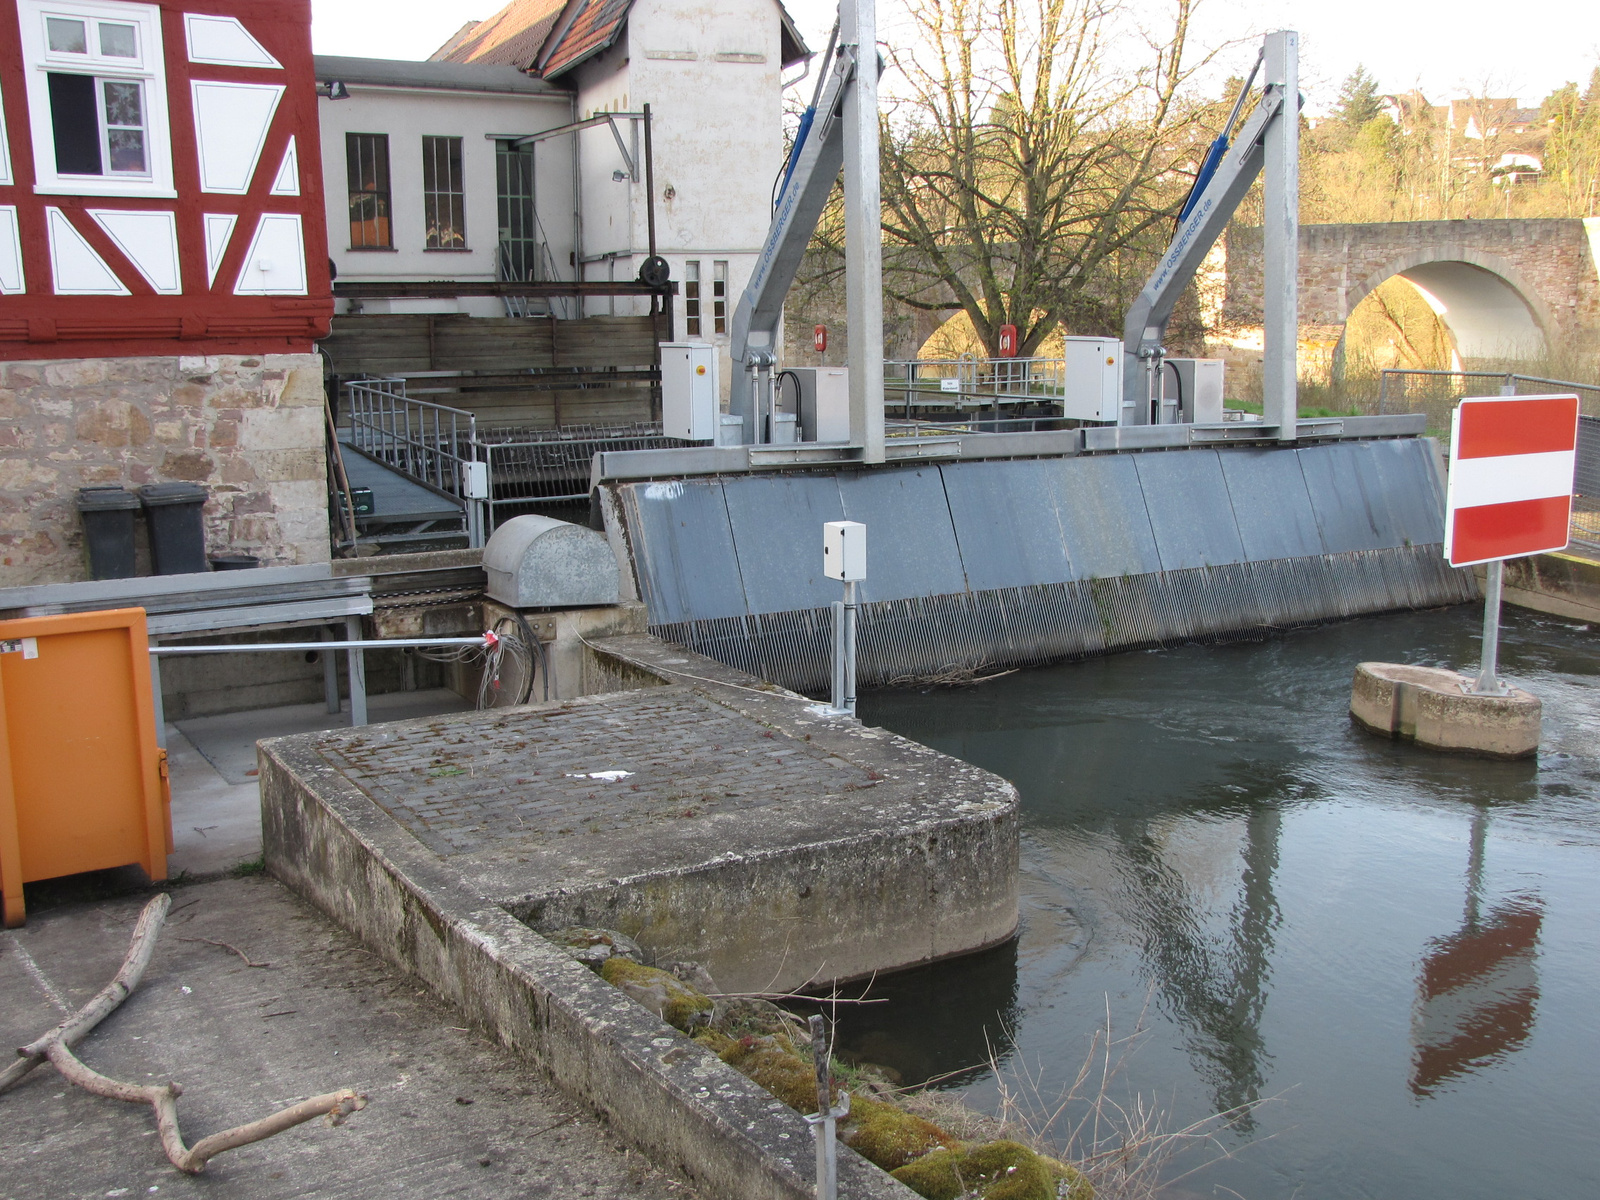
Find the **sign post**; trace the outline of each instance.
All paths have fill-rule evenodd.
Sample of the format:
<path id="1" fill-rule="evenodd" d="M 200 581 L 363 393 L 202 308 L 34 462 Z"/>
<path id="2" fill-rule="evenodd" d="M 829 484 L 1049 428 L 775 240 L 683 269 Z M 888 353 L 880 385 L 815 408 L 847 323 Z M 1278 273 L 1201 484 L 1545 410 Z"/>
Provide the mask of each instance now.
<path id="1" fill-rule="evenodd" d="M 1509 691 L 1498 675 L 1499 616 L 1505 559 L 1562 550 L 1569 542 L 1579 406 L 1577 395 L 1462 399 L 1453 414 L 1444 552 L 1452 567 L 1486 564 L 1484 627 L 1480 669 L 1471 694 L 1505 696 Z"/>

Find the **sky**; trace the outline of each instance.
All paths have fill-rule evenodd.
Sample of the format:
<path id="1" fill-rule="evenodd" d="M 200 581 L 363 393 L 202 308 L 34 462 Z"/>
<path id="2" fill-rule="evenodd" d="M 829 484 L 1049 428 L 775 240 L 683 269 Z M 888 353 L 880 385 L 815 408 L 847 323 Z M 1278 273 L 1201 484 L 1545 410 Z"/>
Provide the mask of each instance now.
<path id="1" fill-rule="evenodd" d="M 1584 84 L 1600 59 L 1600 12 L 1590 0 L 1525 0 L 1509 7 L 1503 0 L 1357 0 L 1311 4 L 1301 0 L 1203 0 L 1197 18 L 1201 43 L 1215 45 L 1281 28 L 1296 28 L 1302 35 L 1302 88 L 1312 115 L 1327 111 L 1343 79 L 1361 63 L 1387 92 L 1419 86 L 1432 101 L 1470 94 L 1514 95 L 1533 105 L 1568 79 Z M 459 0 L 443 6 L 436 0 L 313 0 L 313 40 L 317 53 L 387 58 L 424 59 L 468 20 L 491 16 L 505 0 Z M 790 11 L 813 50 L 823 46 L 837 9 L 832 0 L 786 0 Z M 1254 45 L 1228 51 L 1225 66 L 1241 75 L 1254 58 Z M 889 27 L 899 0 L 878 0 L 881 27 Z M 1130 7 L 1157 16 L 1165 6 L 1152 0 L 1126 0 Z"/>

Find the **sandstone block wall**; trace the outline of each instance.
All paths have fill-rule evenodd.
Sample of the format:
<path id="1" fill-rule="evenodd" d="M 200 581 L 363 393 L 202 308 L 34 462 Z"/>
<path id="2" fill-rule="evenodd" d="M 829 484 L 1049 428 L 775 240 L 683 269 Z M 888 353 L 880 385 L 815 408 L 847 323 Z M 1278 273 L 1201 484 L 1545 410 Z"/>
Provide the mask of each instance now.
<path id="1" fill-rule="evenodd" d="M 212 494 L 204 509 L 208 553 L 254 554 L 271 566 L 329 560 L 322 371 L 318 355 L 297 355 L 122 358 L 0 363 L 0 587 L 88 579 L 80 518 L 73 503 L 80 486 L 188 481 L 206 485 Z M 142 518 L 137 523 L 142 572 L 148 570 Z"/>

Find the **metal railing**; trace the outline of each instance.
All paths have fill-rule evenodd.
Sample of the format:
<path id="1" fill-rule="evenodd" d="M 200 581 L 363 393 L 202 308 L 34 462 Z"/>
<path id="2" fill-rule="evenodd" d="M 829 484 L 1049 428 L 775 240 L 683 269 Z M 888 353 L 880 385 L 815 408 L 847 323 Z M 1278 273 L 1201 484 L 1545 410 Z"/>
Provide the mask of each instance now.
<path id="1" fill-rule="evenodd" d="M 1600 556 L 1600 415 L 1582 415 L 1579 420 L 1571 539 L 1575 547 L 1592 556 Z"/>
<path id="2" fill-rule="evenodd" d="M 479 462 L 476 415 L 465 411 L 406 397 L 404 378 L 380 378 L 347 383 L 351 444 L 362 453 L 432 490 L 462 504 L 469 547 L 481 546 L 486 535 L 481 504 L 479 473 L 467 465 Z"/>
<path id="3" fill-rule="evenodd" d="M 1584 414 L 1600 416 L 1600 386 L 1508 372 L 1435 370 L 1404 368 L 1387 368 L 1379 373 L 1378 414 L 1424 412 L 1428 419 L 1427 434 L 1449 441 L 1452 414 L 1457 401 L 1466 396 L 1538 394 L 1544 392 L 1575 392 L 1579 397 Z"/>
<path id="4" fill-rule="evenodd" d="M 616 426 L 570 425 L 553 428 L 499 427 L 479 432 L 476 450 L 488 465 L 489 477 L 487 508 L 488 527 L 491 531 L 503 520 L 502 510 L 533 505 L 587 500 L 589 493 L 590 467 L 595 454 L 605 451 L 669 448 L 685 444 L 664 434 L 658 424 L 640 423 Z"/>
<path id="5" fill-rule="evenodd" d="M 989 407 L 998 416 L 1001 406 L 1059 403 L 1064 394 L 1065 360 L 1060 358 L 1030 358 L 984 359 L 966 355 L 962 358 L 885 361 L 885 409 L 899 409 L 908 420 L 916 408 L 960 409 Z"/>
<path id="6" fill-rule="evenodd" d="M 664 434 L 659 424 L 584 425 L 538 428 L 516 425 L 481 426 L 473 413 L 407 397 L 404 378 L 379 378 L 347 383 L 351 444 L 366 455 L 462 506 L 469 545 L 477 548 L 511 511 L 536 505 L 587 500 L 592 457 L 603 451 L 669 448 L 685 444 Z"/>

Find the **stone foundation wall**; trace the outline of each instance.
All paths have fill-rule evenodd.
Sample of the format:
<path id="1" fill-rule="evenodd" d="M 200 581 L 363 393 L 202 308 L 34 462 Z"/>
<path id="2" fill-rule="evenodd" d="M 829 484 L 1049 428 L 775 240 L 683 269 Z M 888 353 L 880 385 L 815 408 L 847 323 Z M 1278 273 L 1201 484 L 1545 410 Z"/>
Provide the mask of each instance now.
<path id="1" fill-rule="evenodd" d="M 80 486 L 188 481 L 206 485 L 212 494 L 204 509 L 208 552 L 257 555 L 268 566 L 329 560 L 322 373 L 318 355 L 294 355 L 122 358 L 0 363 L 0 587 L 88 579 L 76 493 Z M 141 572 L 149 571 L 142 519 L 138 526 Z"/>

